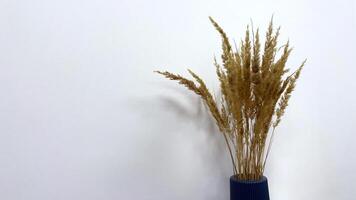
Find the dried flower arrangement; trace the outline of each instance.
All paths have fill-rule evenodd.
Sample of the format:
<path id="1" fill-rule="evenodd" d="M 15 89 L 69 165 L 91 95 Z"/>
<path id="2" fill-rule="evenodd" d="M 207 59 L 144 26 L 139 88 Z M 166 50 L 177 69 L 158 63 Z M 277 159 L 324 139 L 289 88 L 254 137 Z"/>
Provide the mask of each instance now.
<path id="1" fill-rule="evenodd" d="M 211 22 L 222 38 L 222 67 L 214 57 L 214 64 L 216 67 L 216 73 L 220 81 L 221 98 L 220 105 L 208 89 L 202 79 L 196 74 L 188 69 L 189 72 L 196 82 L 175 74 L 165 71 L 154 71 L 169 79 L 177 81 L 201 97 L 208 108 L 225 140 L 232 161 L 233 173 L 241 180 L 258 180 L 262 178 L 274 134 L 275 129 L 279 124 L 287 106 L 292 93 L 305 62 L 293 73 L 287 76 L 289 69 L 286 68 L 286 63 L 291 53 L 292 49 L 289 45 L 289 41 L 281 47 L 277 48 L 277 40 L 279 36 L 280 28 L 275 31 L 273 27 L 273 19 L 269 24 L 263 49 L 263 53 L 261 56 L 261 46 L 259 36 L 259 30 L 251 33 L 249 27 L 247 26 L 245 37 L 241 43 L 239 49 L 233 49 L 226 34 L 220 26 L 209 16 Z M 282 50 L 278 59 L 275 56 Z"/>

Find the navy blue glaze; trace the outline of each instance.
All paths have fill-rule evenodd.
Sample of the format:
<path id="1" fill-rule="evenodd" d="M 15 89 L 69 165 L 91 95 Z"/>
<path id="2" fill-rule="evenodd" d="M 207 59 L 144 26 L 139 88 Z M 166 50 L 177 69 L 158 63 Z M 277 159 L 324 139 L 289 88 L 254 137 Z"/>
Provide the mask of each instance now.
<path id="1" fill-rule="evenodd" d="M 250 181 L 238 180 L 236 176 L 231 176 L 230 179 L 230 200 L 269 200 L 269 196 L 268 183 L 267 179 L 264 175 L 260 180 L 254 181 Z"/>

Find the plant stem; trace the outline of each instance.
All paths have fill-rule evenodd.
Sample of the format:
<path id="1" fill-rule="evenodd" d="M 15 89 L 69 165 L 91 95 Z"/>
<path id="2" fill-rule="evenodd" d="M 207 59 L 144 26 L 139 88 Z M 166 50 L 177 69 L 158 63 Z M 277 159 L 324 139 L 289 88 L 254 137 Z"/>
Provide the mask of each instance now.
<path id="1" fill-rule="evenodd" d="M 237 173 L 235 162 L 231 149 L 231 148 L 226 135 L 226 132 L 223 133 L 225 141 L 227 145 L 231 159 L 233 166 L 233 172 L 235 176 Z"/>
<path id="2" fill-rule="evenodd" d="M 262 171 L 264 172 L 266 162 L 270 151 L 271 145 L 272 143 L 275 130 L 275 128 L 274 126 L 272 132 L 268 147 L 265 159 L 263 165 Z"/>

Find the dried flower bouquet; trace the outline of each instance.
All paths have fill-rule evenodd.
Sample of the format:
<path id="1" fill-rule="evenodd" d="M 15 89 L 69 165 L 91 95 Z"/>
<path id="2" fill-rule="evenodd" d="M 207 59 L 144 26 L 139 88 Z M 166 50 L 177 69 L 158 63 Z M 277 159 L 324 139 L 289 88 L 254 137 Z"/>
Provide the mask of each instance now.
<path id="1" fill-rule="evenodd" d="M 267 30 L 264 45 L 262 50 L 258 28 L 256 33 L 247 26 L 245 37 L 238 48 L 233 49 L 226 34 L 220 26 L 209 16 L 211 22 L 222 38 L 222 48 L 221 63 L 220 65 L 214 57 L 214 64 L 216 67 L 216 73 L 220 83 L 220 88 L 222 96 L 220 101 L 214 98 L 204 82 L 198 75 L 188 69 L 193 80 L 188 79 L 176 74 L 171 73 L 167 71 L 155 71 L 171 80 L 177 81 L 201 97 L 208 108 L 220 131 L 223 135 L 232 161 L 233 172 L 240 180 L 258 180 L 262 178 L 274 134 L 275 129 L 279 124 L 287 106 L 290 98 L 305 62 L 294 72 L 288 75 L 289 69 L 285 66 L 292 50 L 288 42 L 281 47 L 277 47 L 277 41 L 280 32 L 280 28 L 274 30 L 272 19 Z"/>

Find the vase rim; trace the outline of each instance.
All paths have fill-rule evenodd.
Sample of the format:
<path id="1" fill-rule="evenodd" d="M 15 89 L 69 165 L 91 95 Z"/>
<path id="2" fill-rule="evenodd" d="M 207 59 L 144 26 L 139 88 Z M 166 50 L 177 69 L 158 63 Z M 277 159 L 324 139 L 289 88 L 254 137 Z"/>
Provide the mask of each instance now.
<path id="1" fill-rule="evenodd" d="M 249 184 L 262 183 L 267 181 L 267 177 L 264 176 L 263 175 L 261 179 L 257 180 L 242 180 L 238 179 L 236 175 L 232 175 L 230 178 L 230 180 L 235 182 Z"/>

